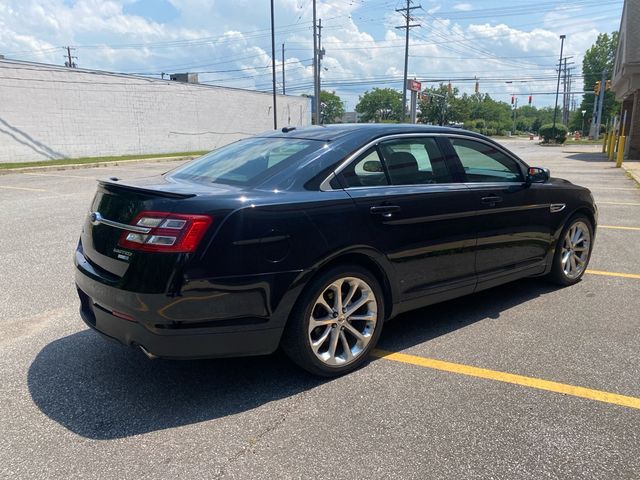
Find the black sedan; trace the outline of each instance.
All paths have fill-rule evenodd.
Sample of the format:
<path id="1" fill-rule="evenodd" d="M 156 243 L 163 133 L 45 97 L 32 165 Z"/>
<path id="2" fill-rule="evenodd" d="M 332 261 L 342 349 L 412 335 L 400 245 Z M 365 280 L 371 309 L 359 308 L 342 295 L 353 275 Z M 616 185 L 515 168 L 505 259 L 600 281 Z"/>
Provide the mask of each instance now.
<path id="1" fill-rule="evenodd" d="M 230 144 L 160 176 L 129 182 L 114 179 L 100 182 L 75 253 L 76 279 L 83 320 L 92 328 L 127 345 L 140 347 L 149 357 L 195 358 L 269 354 L 281 346 L 294 362 L 315 374 L 331 376 L 349 372 L 364 362 L 379 337 L 384 322 L 400 313 L 526 277 L 544 276 L 561 285 L 575 284 L 585 273 L 594 241 L 598 213 L 590 191 L 562 179 L 550 178 L 548 170 L 532 167 L 492 140 L 464 130 L 425 126 L 368 124 L 286 129 Z"/>

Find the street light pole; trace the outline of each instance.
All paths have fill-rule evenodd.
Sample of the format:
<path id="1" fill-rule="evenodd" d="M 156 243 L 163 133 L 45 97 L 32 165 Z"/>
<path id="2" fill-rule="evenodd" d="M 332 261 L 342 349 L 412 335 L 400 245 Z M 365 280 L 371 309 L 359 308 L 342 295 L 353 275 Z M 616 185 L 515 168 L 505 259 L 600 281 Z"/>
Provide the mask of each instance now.
<path id="1" fill-rule="evenodd" d="M 585 134 L 584 129 L 585 115 L 587 111 L 588 110 L 583 110 L 581 111 L 582 115 L 582 122 L 581 135 L 584 137 Z"/>
<path id="2" fill-rule="evenodd" d="M 556 90 L 555 103 L 553 119 L 553 124 L 552 137 L 555 141 L 556 135 L 556 126 L 557 112 L 559 91 L 560 79 L 562 68 L 562 63 L 563 49 L 564 41 L 567 35 L 560 35 L 561 43 L 560 57 L 558 67 L 557 89 Z"/>

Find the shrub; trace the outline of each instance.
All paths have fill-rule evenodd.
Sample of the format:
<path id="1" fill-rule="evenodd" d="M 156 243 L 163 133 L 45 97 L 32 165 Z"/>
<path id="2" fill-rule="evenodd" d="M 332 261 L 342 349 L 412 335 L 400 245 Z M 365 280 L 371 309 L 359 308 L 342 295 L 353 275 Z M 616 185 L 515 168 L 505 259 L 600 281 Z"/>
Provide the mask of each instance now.
<path id="1" fill-rule="evenodd" d="M 550 143 L 552 142 L 562 144 L 566 141 L 568 131 L 566 126 L 562 124 L 556 124 L 555 129 L 555 139 L 553 136 L 553 131 L 554 129 L 553 124 L 546 124 L 541 126 L 539 130 L 540 135 L 543 139 L 543 143 Z"/>

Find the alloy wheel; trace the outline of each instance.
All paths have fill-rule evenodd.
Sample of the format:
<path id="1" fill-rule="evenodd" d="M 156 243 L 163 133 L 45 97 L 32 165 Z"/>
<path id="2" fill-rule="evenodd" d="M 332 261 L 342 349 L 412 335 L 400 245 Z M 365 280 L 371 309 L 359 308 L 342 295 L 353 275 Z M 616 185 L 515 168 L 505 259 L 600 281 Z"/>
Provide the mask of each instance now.
<path id="1" fill-rule="evenodd" d="M 563 240 L 561 255 L 561 263 L 563 271 L 566 277 L 570 279 L 576 279 L 583 273 L 586 267 L 589 256 L 591 240 L 591 235 L 588 227 L 583 221 L 577 221 L 568 229 Z"/>
<path id="2" fill-rule="evenodd" d="M 339 366 L 349 364 L 362 355 L 373 335 L 378 319 L 378 305 L 372 289 L 364 280 L 354 277 L 344 277 L 334 281 L 326 287 L 316 299 L 309 318 L 308 339 L 311 349 L 317 358 L 326 365 Z"/>

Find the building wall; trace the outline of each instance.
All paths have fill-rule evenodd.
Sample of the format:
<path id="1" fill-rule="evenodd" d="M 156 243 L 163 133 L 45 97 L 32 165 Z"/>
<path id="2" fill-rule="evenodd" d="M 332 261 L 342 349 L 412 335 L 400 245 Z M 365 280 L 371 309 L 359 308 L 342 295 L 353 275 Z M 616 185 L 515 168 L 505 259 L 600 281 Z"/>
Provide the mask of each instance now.
<path id="1" fill-rule="evenodd" d="M 60 158 L 181 152 L 213 149 L 241 138 L 273 129 L 272 95 L 237 89 L 180 83 L 166 80 L 152 80 L 139 77 L 29 63 L 0 60 L 0 163 Z M 305 126 L 311 123 L 310 99 L 302 97 L 277 95 L 278 126 Z"/>

